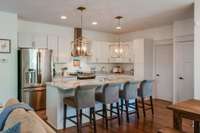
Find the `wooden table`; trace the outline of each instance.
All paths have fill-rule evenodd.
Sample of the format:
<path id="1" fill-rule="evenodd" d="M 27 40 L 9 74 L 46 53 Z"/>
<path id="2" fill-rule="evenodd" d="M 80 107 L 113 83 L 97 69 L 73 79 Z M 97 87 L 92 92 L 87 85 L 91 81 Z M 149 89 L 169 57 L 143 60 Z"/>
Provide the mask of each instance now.
<path id="1" fill-rule="evenodd" d="M 178 103 L 173 105 L 169 105 L 168 108 L 169 109 L 173 111 L 173 124 L 174 128 L 179 130 L 182 131 L 182 118 L 191 119 L 189 120 L 194 120 L 194 133 L 200 133 L 199 125 L 200 119 L 200 100 L 196 100 L 192 99 L 190 100 L 189 100 L 181 102 Z"/>

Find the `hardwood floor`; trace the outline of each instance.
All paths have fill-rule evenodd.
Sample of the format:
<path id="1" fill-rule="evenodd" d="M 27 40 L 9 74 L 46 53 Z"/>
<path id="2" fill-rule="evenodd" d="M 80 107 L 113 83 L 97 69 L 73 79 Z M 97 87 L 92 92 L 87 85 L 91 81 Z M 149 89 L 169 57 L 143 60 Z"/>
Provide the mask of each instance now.
<path id="1" fill-rule="evenodd" d="M 154 116 L 151 115 L 151 111 L 148 111 L 145 119 L 144 120 L 142 112 L 140 109 L 140 119 L 138 120 L 137 121 L 136 116 L 132 115 L 130 117 L 130 123 L 126 123 L 125 114 L 123 115 L 123 119 L 121 123 L 121 126 L 118 126 L 118 121 L 116 120 L 111 121 L 113 122 L 109 122 L 109 128 L 107 131 L 105 127 L 103 127 L 102 119 L 97 121 L 97 133 L 156 133 L 158 129 L 165 127 L 172 127 L 173 125 L 172 115 L 172 111 L 169 110 L 165 107 L 171 103 L 159 100 L 154 100 L 154 108 L 155 112 Z M 193 131 L 192 125 L 192 121 L 188 120 L 183 120 L 183 130 L 188 133 L 192 133 Z M 76 127 L 71 127 L 73 128 L 66 128 L 68 129 L 57 131 L 60 133 L 76 133 Z M 82 133 L 92 133 L 92 129 L 89 127 L 83 127 L 82 129 Z"/>

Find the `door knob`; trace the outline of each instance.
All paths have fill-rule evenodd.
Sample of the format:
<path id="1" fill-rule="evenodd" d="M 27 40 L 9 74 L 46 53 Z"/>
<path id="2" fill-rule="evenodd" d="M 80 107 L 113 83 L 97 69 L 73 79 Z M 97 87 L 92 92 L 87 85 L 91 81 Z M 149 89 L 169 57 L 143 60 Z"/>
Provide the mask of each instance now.
<path id="1" fill-rule="evenodd" d="M 184 78 L 183 77 L 179 77 L 180 80 L 184 80 Z"/>
<path id="2" fill-rule="evenodd" d="M 161 76 L 159 75 L 161 74 L 156 74 L 157 77 Z"/>

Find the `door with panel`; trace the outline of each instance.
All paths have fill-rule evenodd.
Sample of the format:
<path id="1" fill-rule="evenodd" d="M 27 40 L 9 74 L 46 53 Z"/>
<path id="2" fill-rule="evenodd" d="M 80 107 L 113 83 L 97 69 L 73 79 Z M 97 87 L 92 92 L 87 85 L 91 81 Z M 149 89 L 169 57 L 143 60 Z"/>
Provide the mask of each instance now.
<path id="1" fill-rule="evenodd" d="M 177 42 L 175 47 L 176 59 L 175 58 L 176 65 L 175 70 L 176 72 L 175 77 L 176 75 L 175 87 L 175 91 L 176 93 L 175 98 L 177 102 L 193 98 L 194 94 L 194 57 L 193 52 L 194 54 L 194 46 L 192 40 L 191 42 L 187 42 L 188 41 L 184 42 Z"/>
<path id="2" fill-rule="evenodd" d="M 172 45 L 168 44 L 170 45 L 156 45 L 155 48 L 155 69 L 156 77 L 157 87 L 156 94 L 155 92 L 157 98 L 162 99 L 168 101 L 172 101 L 173 99 L 173 45 L 171 44 Z"/>

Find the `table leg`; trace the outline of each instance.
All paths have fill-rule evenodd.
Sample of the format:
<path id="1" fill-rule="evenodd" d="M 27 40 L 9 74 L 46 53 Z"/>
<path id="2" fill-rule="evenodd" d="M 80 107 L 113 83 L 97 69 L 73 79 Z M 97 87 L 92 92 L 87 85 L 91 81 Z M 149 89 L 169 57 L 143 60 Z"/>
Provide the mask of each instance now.
<path id="1" fill-rule="evenodd" d="M 200 130 L 199 127 L 200 129 L 199 125 L 199 121 L 194 121 L 194 133 L 200 133 Z"/>
<path id="2" fill-rule="evenodd" d="M 182 131 L 182 119 L 179 113 L 175 111 L 173 113 L 173 127 L 178 130 Z"/>

